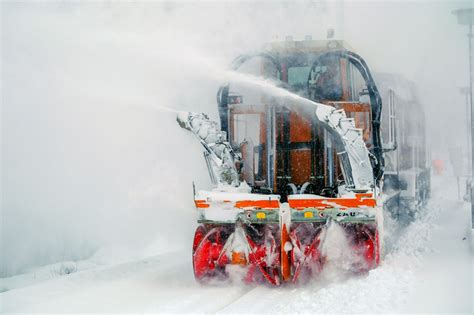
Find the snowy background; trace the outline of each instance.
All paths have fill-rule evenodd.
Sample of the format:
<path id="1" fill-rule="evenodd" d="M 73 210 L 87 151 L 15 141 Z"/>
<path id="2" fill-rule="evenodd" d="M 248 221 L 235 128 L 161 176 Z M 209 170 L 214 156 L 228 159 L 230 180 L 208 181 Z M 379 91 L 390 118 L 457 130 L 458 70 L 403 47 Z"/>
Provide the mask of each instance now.
<path id="1" fill-rule="evenodd" d="M 469 1 L 413 2 L 346 2 L 310 1 L 274 4 L 270 2 L 166 3 L 142 2 L 6 2 L 1 3 L 1 34 L 2 174 L 0 277 L 1 305 L 8 311 L 247 311 L 248 302 L 256 306 L 252 311 L 440 311 L 470 312 L 472 270 L 470 249 L 469 206 L 459 201 L 451 167 L 443 178 L 433 178 L 433 199 L 425 213 L 409 229 L 386 236 L 393 240 L 382 267 L 363 278 L 336 279 L 329 274 L 327 282 L 299 290 L 258 288 L 245 295 L 250 289 L 242 286 L 201 288 L 193 281 L 189 249 L 196 224 L 192 200 L 192 181 L 204 189 L 209 183 L 199 144 L 177 126 L 174 114 L 165 108 L 207 112 L 217 119 L 215 93 L 222 80 L 219 74 L 238 53 L 261 49 L 262 43 L 291 34 L 296 40 L 310 34 L 314 39 L 324 38 L 330 26 L 366 60 L 372 71 L 401 74 L 417 83 L 418 92 L 426 114 L 432 157 L 445 159 L 448 166 L 450 152 L 463 155 L 458 149 L 466 143 L 465 106 L 459 88 L 468 84 L 466 28 L 458 25 L 450 11 L 471 5 Z M 358 303 L 366 295 L 376 298 L 370 305 Z M 460 292 L 453 295 L 454 284 Z M 282 301 L 291 297 L 292 303 Z"/>

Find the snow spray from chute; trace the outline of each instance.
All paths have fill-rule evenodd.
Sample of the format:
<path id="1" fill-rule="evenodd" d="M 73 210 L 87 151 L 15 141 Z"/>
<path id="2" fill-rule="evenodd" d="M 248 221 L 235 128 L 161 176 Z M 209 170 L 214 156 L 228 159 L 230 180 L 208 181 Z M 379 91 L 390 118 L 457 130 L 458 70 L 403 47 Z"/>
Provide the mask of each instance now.
<path id="1" fill-rule="evenodd" d="M 170 113 L 176 114 L 180 112 L 180 110 L 174 109 L 167 106 L 161 105 L 148 105 L 140 104 L 138 105 L 130 105 L 126 106 L 127 109 L 138 110 L 148 111 L 151 112 Z"/>
<path id="2" fill-rule="evenodd" d="M 156 105 L 149 109 L 155 109 L 153 110 L 168 112 L 173 113 L 177 113 L 180 111 L 166 106 L 160 105 Z"/>
<path id="3" fill-rule="evenodd" d="M 276 81 L 259 77 L 255 75 L 243 73 L 233 70 L 226 69 L 226 66 L 220 65 L 216 62 L 212 62 L 212 58 L 204 58 L 198 56 L 206 56 L 208 55 L 190 47 L 186 47 L 190 55 L 196 57 L 184 58 L 181 62 L 181 67 L 188 69 L 190 73 L 196 72 L 200 73 L 202 78 L 206 78 L 213 82 L 214 80 L 220 84 L 227 82 L 244 84 L 250 88 L 274 97 L 284 100 L 284 98 L 290 99 L 299 105 L 307 106 L 310 110 L 314 109 L 317 103 L 277 86 Z M 158 111 L 176 113 L 183 109 L 172 108 L 165 105 L 158 104 L 156 105 L 132 105 L 133 107 Z M 169 55 L 164 51 L 159 51 L 158 56 L 164 59 L 174 60 L 175 55 Z"/>

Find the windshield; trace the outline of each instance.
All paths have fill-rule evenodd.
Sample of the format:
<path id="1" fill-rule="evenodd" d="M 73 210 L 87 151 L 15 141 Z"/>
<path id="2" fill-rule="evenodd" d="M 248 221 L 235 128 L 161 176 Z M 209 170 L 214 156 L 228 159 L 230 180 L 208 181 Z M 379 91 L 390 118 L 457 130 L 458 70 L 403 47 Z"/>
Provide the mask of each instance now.
<path id="1" fill-rule="evenodd" d="M 310 70 L 310 66 L 299 66 L 295 67 L 292 67 L 288 68 L 288 83 L 293 89 L 297 91 L 300 90 L 305 90 L 307 87 L 308 75 Z"/>
<path id="2" fill-rule="evenodd" d="M 242 155 L 242 166 L 241 173 L 244 180 L 251 185 L 265 186 L 265 170 L 266 168 L 264 155 L 265 147 L 265 130 L 262 129 L 262 125 L 263 113 L 240 113 L 238 112 L 231 115 L 231 141 L 234 147 L 238 148 Z"/>

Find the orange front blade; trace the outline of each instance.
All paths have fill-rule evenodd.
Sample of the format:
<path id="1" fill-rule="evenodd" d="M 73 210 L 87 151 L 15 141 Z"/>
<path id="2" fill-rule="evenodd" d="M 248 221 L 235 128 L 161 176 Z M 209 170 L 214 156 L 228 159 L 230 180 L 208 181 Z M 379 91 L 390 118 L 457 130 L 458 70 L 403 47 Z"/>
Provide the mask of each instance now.
<path id="1" fill-rule="evenodd" d="M 283 281 L 289 281 L 291 276 L 290 263 L 290 258 L 289 254 L 285 250 L 285 246 L 286 242 L 290 242 L 290 240 L 288 232 L 286 226 L 286 224 L 283 224 L 281 234 L 281 269 L 282 277 Z"/>

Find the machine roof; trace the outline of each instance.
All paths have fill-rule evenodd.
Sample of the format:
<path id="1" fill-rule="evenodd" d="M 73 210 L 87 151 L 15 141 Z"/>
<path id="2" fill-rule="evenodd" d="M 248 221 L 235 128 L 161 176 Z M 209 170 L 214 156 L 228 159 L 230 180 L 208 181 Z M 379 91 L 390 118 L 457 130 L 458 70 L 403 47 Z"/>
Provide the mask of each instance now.
<path id="1" fill-rule="evenodd" d="M 284 41 L 275 41 L 264 44 L 264 50 L 271 52 L 288 53 L 302 52 L 313 53 L 323 52 L 331 50 L 339 50 L 341 49 L 352 50 L 348 43 L 342 40 L 306 40 L 296 41 L 291 39 Z"/>

